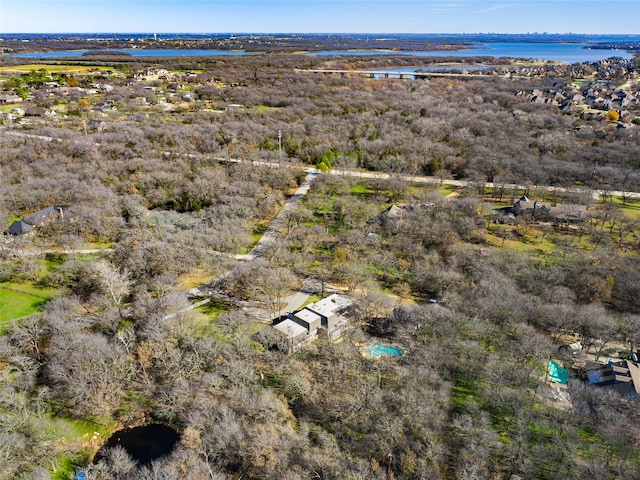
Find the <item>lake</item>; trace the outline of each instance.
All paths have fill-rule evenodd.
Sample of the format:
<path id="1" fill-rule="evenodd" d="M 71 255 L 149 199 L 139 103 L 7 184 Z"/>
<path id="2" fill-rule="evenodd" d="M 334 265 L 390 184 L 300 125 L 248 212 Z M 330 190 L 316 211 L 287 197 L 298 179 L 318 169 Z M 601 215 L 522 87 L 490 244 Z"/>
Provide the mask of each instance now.
<path id="1" fill-rule="evenodd" d="M 336 55 L 408 55 L 422 57 L 459 57 L 486 56 L 496 58 L 507 57 L 554 61 L 566 63 L 586 62 L 601 60 L 615 56 L 630 59 L 634 56 L 622 50 L 605 50 L 584 48 L 588 43 L 557 43 L 547 42 L 543 43 L 515 42 L 493 42 L 483 44 L 473 48 L 451 51 L 423 51 L 401 52 L 385 50 L 359 50 L 310 52 L 303 55 L 325 56 Z M 140 49 L 118 49 L 134 57 L 211 56 L 218 56 L 259 55 L 259 53 L 250 53 L 243 51 L 173 49 L 169 50 L 153 49 L 146 50 Z M 89 50 L 74 50 L 76 51 L 44 52 L 12 55 L 21 58 L 42 58 L 79 57 Z"/>
<path id="2" fill-rule="evenodd" d="M 584 43 L 539 43 L 517 42 L 497 42 L 484 44 L 473 48 L 451 51 L 423 51 L 405 52 L 383 51 L 334 51 L 310 53 L 307 55 L 350 55 L 363 54 L 380 55 L 399 54 L 429 57 L 459 57 L 486 56 L 495 58 L 506 57 L 556 61 L 570 64 L 580 62 L 585 62 L 601 60 L 615 56 L 630 59 L 634 56 L 622 50 L 604 49 L 606 50 L 583 48 L 588 45 Z"/>
<path id="3" fill-rule="evenodd" d="M 134 57 L 161 57 L 184 56 L 229 56 L 248 55 L 245 51 L 237 50 L 203 50 L 195 49 L 191 50 L 187 49 L 118 49 L 116 50 L 99 50 L 105 52 L 122 52 Z M 12 57 L 23 58 L 50 58 L 73 57 L 81 57 L 88 52 L 96 52 L 96 50 L 72 50 L 68 51 L 46 52 L 38 52 L 12 55 Z M 93 58 L 88 55 L 87 59 Z"/>

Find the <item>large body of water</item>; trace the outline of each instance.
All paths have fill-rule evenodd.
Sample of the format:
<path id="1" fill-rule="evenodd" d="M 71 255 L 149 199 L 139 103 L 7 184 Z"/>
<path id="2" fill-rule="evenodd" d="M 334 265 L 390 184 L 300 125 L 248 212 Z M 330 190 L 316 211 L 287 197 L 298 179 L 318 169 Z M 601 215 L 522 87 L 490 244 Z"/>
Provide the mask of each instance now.
<path id="1" fill-rule="evenodd" d="M 632 58 L 634 56 L 622 50 L 604 49 L 589 49 L 587 43 L 565 43 L 491 42 L 467 49 L 451 51 L 422 51 L 402 52 L 382 50 L 327 51 L 306 53 L 306 55 L 326 56 L 333 55 L 383 55 L 398 54 L 422 57 L 459 57 L 486 56 L 495 58 L 506 57 L 556 61 L 570 64 L 580 62 L 585 62 L 601 60 L 612 57 Z M 257 54 L 243 51 L 166 49 L 166 50 L 123 49 L 119 50 L 135 57 L 208 56 L 251 55 Z M 80 57 L 89 50 L 76 50 L 77 51 L 42 52 L 14 55 L 21 58 L 41 58 Z"/>
<path id="2" fill-rule="evenodd" d="M 498 42 L 489 43 L 472 48 L 452 51 L 419 51 L 409 52 L 375 51 L 360 52 L 352 51 L 336 51 L 312 53 L 312 55 L 350 55 L 366 53 L 375 55 L 386 54 L 400 54 L 427 57 L 460 57 L 485 56 L 494 58 L 509 57 L 563 62 L 568 64 L 601 60 L 613 57 L 621 57 L 627 59 L 633 58 L 633 55 L 622 50 L 585 48 L 588 44 L 578 43 L 538 43 L 516 42 Z"/>

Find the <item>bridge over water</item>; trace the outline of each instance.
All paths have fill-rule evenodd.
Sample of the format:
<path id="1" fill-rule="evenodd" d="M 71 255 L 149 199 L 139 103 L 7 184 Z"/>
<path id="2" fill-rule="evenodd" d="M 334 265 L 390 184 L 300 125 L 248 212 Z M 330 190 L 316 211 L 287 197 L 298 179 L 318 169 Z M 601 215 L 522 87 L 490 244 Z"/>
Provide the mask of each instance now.
<path id="1" fill-rule="evenodd" d="M 310 73 L 347 76 L 348 75 L 360 75 L 372 78 L 384 78 L 415 79 L 440 77 L 449 78 L 478 79 L 507 78 L 519 78 L 524 79 L 530 77 L 520 76 L 515 76 L 510 74 L 504 75 L 499 75 L 494 73 L 490 75 L 485 75 L 477 73 L 457 73 L 425 71 L 421 72 L 414 72 L 387 70 L 354 70 L 310 69 L 301 70 L 300 68 L 295 71 Z"/>

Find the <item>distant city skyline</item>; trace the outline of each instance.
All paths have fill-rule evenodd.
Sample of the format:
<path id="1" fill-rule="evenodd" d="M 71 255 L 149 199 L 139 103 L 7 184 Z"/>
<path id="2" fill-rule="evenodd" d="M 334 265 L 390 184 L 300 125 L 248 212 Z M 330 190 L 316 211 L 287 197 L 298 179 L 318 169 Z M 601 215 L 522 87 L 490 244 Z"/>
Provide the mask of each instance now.
<path id="1" fill-rule="evenodd" d="M 640 34 L 640 1 L 635 0 L 421 0 L 147 0 L 0 0 L 0 33 L 198 33 L 504 33 Z"/>

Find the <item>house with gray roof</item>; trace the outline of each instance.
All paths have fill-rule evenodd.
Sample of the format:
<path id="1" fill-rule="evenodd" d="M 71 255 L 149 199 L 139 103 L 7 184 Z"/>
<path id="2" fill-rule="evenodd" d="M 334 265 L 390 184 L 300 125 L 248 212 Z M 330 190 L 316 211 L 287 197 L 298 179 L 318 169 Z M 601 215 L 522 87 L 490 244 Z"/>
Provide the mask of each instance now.
<path id="1" fill-rule="evenodd" d="M 4 233 L 7 234 L 16 236 L 23 235 L 33 232 L 33 227 L 27 223 L 21 220 L 16 220 L 18 221 L 14 221 Z"/>
<path id="2" fill-rule="evenodd" d="M 28 215 L 23 218 L 23 221 L 32 226 L 42 226 L 56 222 L 69 221 L 71 220 L 71 214 L 68 208 L 57 206 L 50 206 Z"/>
<path id="3" fill-rule="evenodd" d="M 349 320 L 341 314 L 353 303 L 347 298 L 336 294 L 332 294 L 324 299 L 308 305 L 303 309 L 289 314 L 286 319 L 275 324 L 271 327 L 280 337 L 279 346 L 285 345 L 288 353 L 298 350 L 318 338 L 334 341 L 340 337 Z"/>
<path id="4" fill-rule="evenodd" d="M 64 222 L 72 222 L 74 219 L 74 214 L 66 207 L 54 206 L 50 206 L 26 216 L 22 220 L 14 221 L 3 233 L 16 236 L 28 234 L 33 232 L 35 228 L 55 223 Z"/>
<path id="5" fill-rule="evenodd" d="M 542 222 L 551 222 L 557 225 L 567 225 L 579 223 L 585 220 L 586 207 L 582 205 L 570 204 L 560 204 L 552 206 L 544 202 L 531 201 L 524 195 L 514 203 L 512 207 L 507 207 L 500 209 L 504 214 L 511 215 L 515 217 L 524 216 L 529 216 L 532 220 Z"/>
<path id="6" fill-rule="evenodd" d="M 15 94 L 3 94 L 5 95 L 0 95 L 0 104 L 13 104 L 22 102 L 22 98 L 19 96 Z"/>

